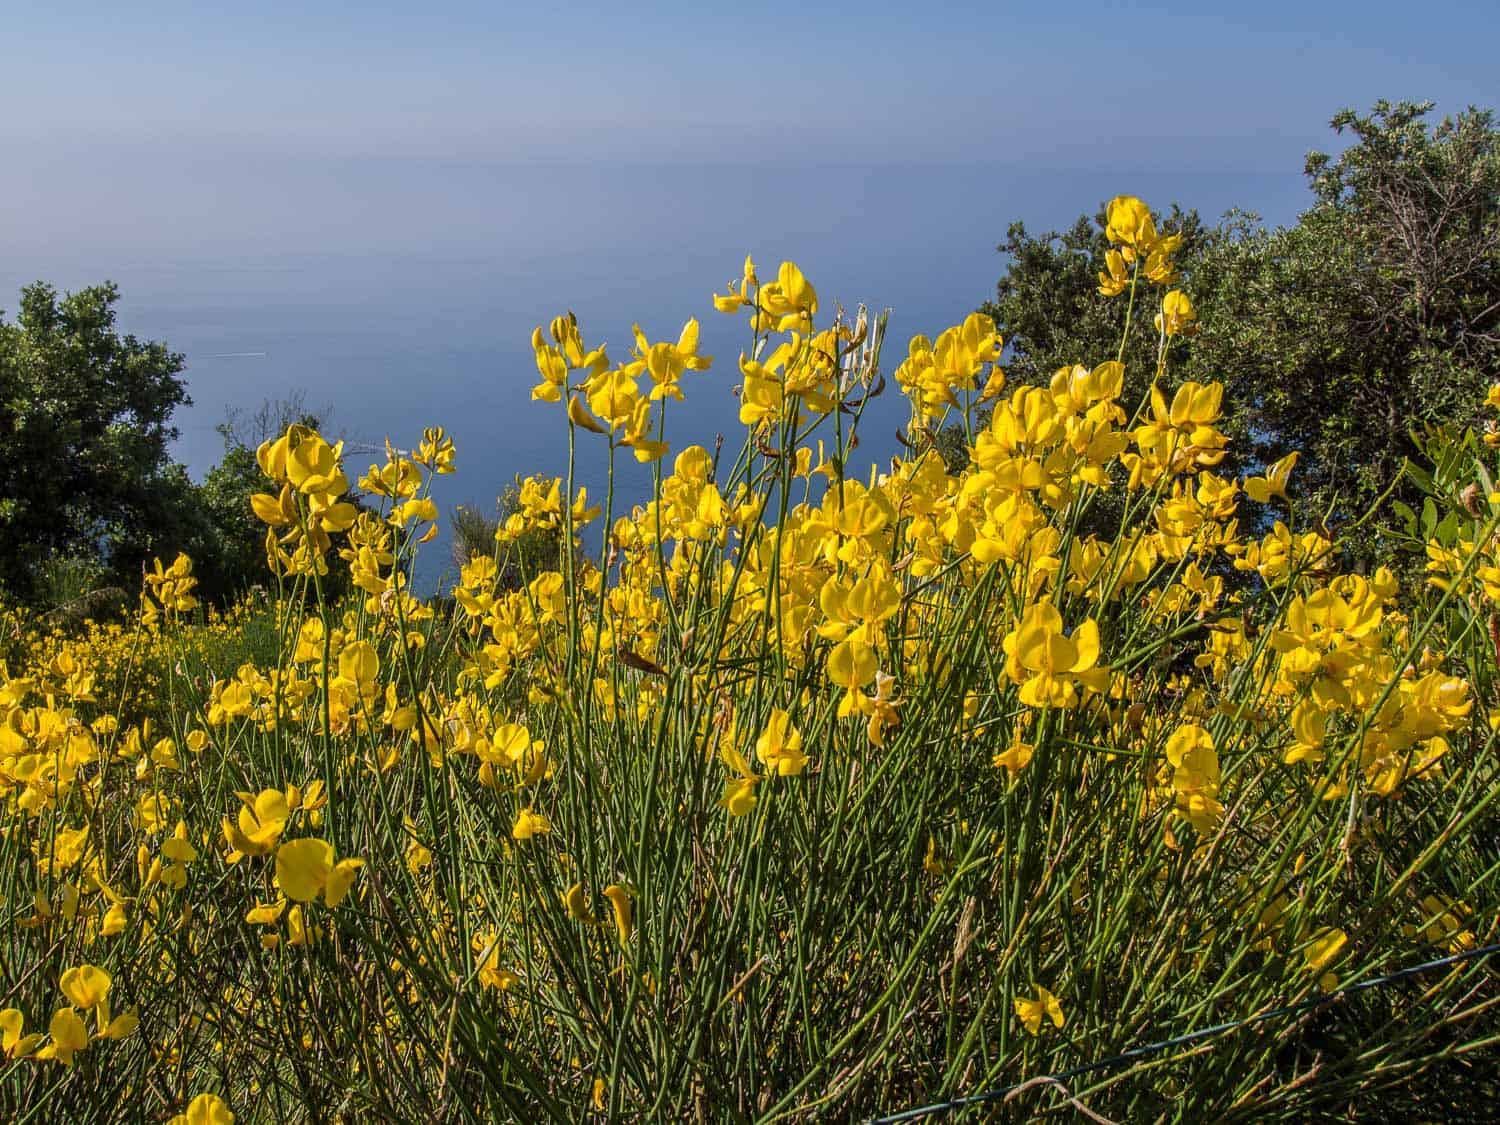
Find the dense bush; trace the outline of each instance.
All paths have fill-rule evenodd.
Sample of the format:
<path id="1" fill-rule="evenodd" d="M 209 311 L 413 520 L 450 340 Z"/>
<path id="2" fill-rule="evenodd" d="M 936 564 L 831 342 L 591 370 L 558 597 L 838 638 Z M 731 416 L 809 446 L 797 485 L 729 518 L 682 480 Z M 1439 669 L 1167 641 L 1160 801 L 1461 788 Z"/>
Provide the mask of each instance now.
<path id="1" fill-rule="evenodd" d="M 161 344 L 144 342 L 115 331 L 116 287 L 106 284 L 59 297 L 54 288 L 38 282 L 22 291 L 18 316 L 12 324 L 0 319 L 0 583 L 13 594 L 35 597 L 42 593 L 49 564 L 97 563 L 132 589 L 138 582 L 141 563 L 175 531 L 186 508 L 179 501 L 188 484 L 185 474 L 167 458 L 168 443 L 177 436 L 169 417 L 188 398 L 180 375 L 185 360 Z"/>
<path id="2" fill-rule="evenodd" d="M 1379 103 L 1366 115 L 1342 110 L 1330 124 L 1351 141 L 1337 157 L 1312 152 L 1305 165 L 1311 203 L 1292 226 L 1267 229 L 1252 215 L 1235 212 L 1212 226 L 1174 207 L 1168 220 L 1183 242 L 1169 261 L 1203 310 L 1196 335 L 1174 359 L 1180 378 L 1224 382 L 1227 398 L 1221 428 L 1234 440 L 1229 464 L 1248 474 L 1293 448 L 1303 455 L 1298 477 L 1304 502 L 1333 528 L 1354 521 L 1389 493 L 1411 505 L 1418 493 L 1401 466 L 1418 453 L 1410 431 L 1424 424 L 1475 425 L 1477 405 L 1500 365 L 1500 133 L 1491 112 L 1473 109 L 1434 124 L 1427 120 L 1432 103 Z M 1086 215 L 1060 234 L 1031 235 L 1017 222 L 1000 248 L 1008 260 L 994 300 L 984 307 L 1011 344 L 1009 370 L 1018 381 L 1046 384 L 1055 370 L 1085 356 L 1118 355 L 1127 365 L 1127 399 L 1133 402 L 1151 380 L 1159 332 L 1151 316 L 1131 316 L 1124 260 Z M 1347 536 L 1343 548 L 1362 568 L 1393 561 L 1372 537 Z M 1100 289 L 1117 299 L 1098 301 Z"/>
<path id="3" fill-rule="evenodd" d="M 748 317 L 738 387 L 744 442 L 723 456 L 662 441 L 667 412 L 708 377 L 695 322 L 613 364 L 567 316 L 536 332 L 537 398 L 569 440 L 608 444 L 609 479 L 591 494 L 572 479 L 526 482 L 490 556 L 468 558 L 448 618 L 410 592 L 411 557 L 436 528 L 431 477 L 454 469 L 453 444 L 437 429 L 358 480 L 370 512 L 351 506 L 341 447 L 300 425 L 260 448 L 275 652 L 205 678 L 165 663 L 167 714 L 152 724 L 76 689 L 92 655 L 15 666 L 0 690 L 0 877 L 14 920 L 0 934 L 5 1063 L 0 1101 L 17 1119 L 99 1120 L 128 1103 L 146 1117 L 341 1120 L 515 1119 L 744 1120 L 850 1118 L 1057 1072 L 1141 1043 L 1240 1018 L 1497 937 L 1495 615 L 1500 511 L 1475 440 L 1436 434 L 1431 510 L 1411 513 L 1432 582 L 1338 572 L 1336 543 L 1300 508 L 1292 456 L 1246 480 L 1222 475 L 1221 387 L 1176 379 L 1170 361 L 1194 313 L 1183 293 L 1150 286 L 1173 246 L 1138 199 L 1116 199 L 1106 221 L 1136 308 L 1163 318 L 1142 401 L 1121 400 L 1127 372 L 1109 353 L 1007 392 L 994 324 L 978 313 L 932 340 L 914 339 L 893 377 L 912 402 L 912 443 L 957 416 L 972 439 L 971 464 L 955 475 L 930 449 L 866 476 L 848 460 L 879 366 L 882 324 L 820 319 L 817 291 L 791 262 L 763 283 L 751 262 L 718 310 Z M 1071 1082 L 1071 1095 L 1113 1120 L 1302 1118 L 1315 1108 L 1495 1069 L 1497 974 L 1483 959 Z M 193 643 L 194 579 L 186 559 L 147 576 L 143 627 Z M 514 541 L 556 535 L 562 562 L 500 587 Z M 617 512 L 616 478 L 650 472 L 653 501 Z M 1056 1085 L 1034 1085 L 1010 1106 L 1021 1117 L 1063 1103 Z M 1107 536 L 1083 531 L 1104 498 L 1120 513 Z M 357 589 L 343 604 L 328 593 L 337 573 Z"/>

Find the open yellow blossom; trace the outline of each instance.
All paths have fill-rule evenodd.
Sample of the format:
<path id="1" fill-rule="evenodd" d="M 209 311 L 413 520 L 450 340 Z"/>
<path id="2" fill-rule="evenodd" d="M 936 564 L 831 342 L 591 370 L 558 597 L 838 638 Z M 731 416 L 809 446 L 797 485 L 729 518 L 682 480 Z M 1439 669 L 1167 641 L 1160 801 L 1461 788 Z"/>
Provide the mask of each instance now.
<path id="1" fill-rule="evenodd" d="M 1006 671 L 1013 682 L 1020 685 L 1020 701 L 1031 707 L 1074 707 L 1080 700 L 1079 687 L 1096 692 L 1104 690 L 1108 682 L 1108 669 L 1098 666 L 1100 647 L 1098 624 L 1090 617 L 1070 633 L 1065 633 L 1061 615 L 1051 603 L 1043 601 L 1029 607 L 1018 626 L 1004 637 L 1003 646 L 1006 656 Z"/>
<path id="2" fill-rule="evenodd" d="M 1129 273 L 1123 256 L 1118 249 L 1111 249 L 1106 252 L 1106 269 L 1098 273 L 1098 292 L 1105 297 L 1113 297 L 1123 293 L 1130 283 Z"/>
<path id="3" fill-rule="evenodd" d="M 732 772 L 732 776 L 725 781 L 723 793 L 717 804 L 735 817 L 745 816 L 753 809 L 757 801 L 755 790 L 757 784 L 764 779 L 755 773 L 743 755 L 732 744 L 732 740 L 726 739 L 719 745 L 719 757 Z"/>
<path id="4" fill-rule="evenodd" d="M 781 776 L 798 776 L 805 767 L 807 760 L 802 751 L 802 736 L 792 722 L 788 713 L 780 709 L 773 709 L 768 719 L 766 727 L 757 740 L 756 751 L 761 762 L 771 771 Z"/>
<path id="5" fill-rule="evenodd" d="M 1172 783 L 1178 814 L 1191 823 L 1200 836 L 1209 834 L 1216 828 L 1223 814 L 1223 807 L 1219 800 L 1220 770 L 1211 735 L 1204 727 L 1194 724 L 1183 724 L 1176 729 L 1167 742 L 1166 755 L 1169 765 L 1173 768 Z"/>
<path id="6" fill-rule="evenodd" d="M 242 806 L 234 823 L 227 818 L 222 821 L 223 834 L 231 849 L 231 863 L 243 855 L 264 855 L 270 852 L 281 835 L 291 814 L 291 810 L 285 792 L 269 788 L 252 797 L 248 792 L 239 794 Z"/>
<path id="7" fill-rule="evenodd" d="M 59 982 L 60 989 L 74 1007 L 85 1010 L 91 1010 L 104 1002 L 113 982 L 109 974 L 93 965 L 86 964 L 69 969 L 63 973 Z"/>
<path id="8" fill-rule="evenodd" d="M 635 360 L 622 369 L 627 376 L 644 372 L 650 376 L 653 386 L 648 397 L 653 402 L 667 397 L 681 401 L 684 395 L 680 387 L 680 377 L 686 371 L 705 371 L 712 365 L 712 357 L 700 355 L 698 351 L 699 324 L 696 318 L 690 318 L 683 327 L 675 344 L 664 342 L 651 343 L 637 324 L 633 329 L 635 341 Z"/>
<path id="9" fill-rule="evenodd" d="M 1288 499 L 1287 489 L 1291 473 L 1297 462 L 1299 455 L 1298 451 L 1293 451 L 1267 467 L 1263 476 L 1253 476 L 1246 479 L 1244 485 L 1246 495 L 1256 502 L 1264 504 L 1269 503 L 1272 497 L 1279 497 L 1284 501 Z"/>
<path id="10" fill-rule="evenodd" d="M 1016 777 L 1030 762 L 1034 752 L 1034 745 L 1018 739 L 1012 742 L 1007 749 L 994 755 L 992 761 L 996 768 L 1005 768 L 1011 777 Z"/>
<path id="11" fill-rule="evenodd" d="M 22 1011 L 15 1008 L 0 1009 L 0 1054 L 7 1060 L 25 1058 L 33 1053 L 44 1037 L 41 1033 L 24 1033 L 24 1019 Z"/>
<path id="12" fill-rule="evenodd" d="M 551 824 L 547 817 L 527 807 L 517 813 L 511 832 L 512 837 L 517 840 L 528 840 L 535 836 L 547 834 L 551 831 Z"/>
<path id="13" fill-rule="evenodd" d="M 276 852 L 276 882 L 283 895 L 296 903 L 310 903 L 321 895 L 329 907 L 337 906 L 349 889 L 358 870 L 365 862 L 361 859 L 348 858 L 335 862 L 334 847 L 321 839 L 305 838 L 283 843 Z"/>
<path id="14" fill-rule="evenodd" d="M 759 327 L 782 332 L 796 330 L 807 332 L 811 330 L 813 314 L 817 313 L 818 301 L 816 290 L 794 263 L 784 260 L 779 267 L 776 280 L 761 286 L 758 292 Z"/>
<path id="15" fill-rule="evenodd" d="M 203 1092 L 192 1099 L 185 1112 L 174 1117 L 169 1121 L 168 1125 L 233 1125 L 235 1118 L 227 1103 L 217 1095 Z"/>
<path id="16" fill-rule="evenodd" d="M 50 1042 L 36 1053 L 36 1057 L 43 1059 L 54 1059 L 71 1068 L 75 1054 L 87 1047 L 89 1039 L 87 1029 L 82 1019 L 72 1007 L 57 1009 L 52 1018 L 49 1028 Z"/>
<path id="17" fill-rule="evenodd" d="M 1015 997 L 1014 1004 L 1016 1013 L 1028 1033 L 1034 1036 L 1039 1034 L 1043 1018 L 1048 1019 L 1055 1028 L 1061 1029 L 1064 1025 L 1065 1019 L 1060 1000 L 1045 987 L 1037 986 L 1037 998 Z"/>

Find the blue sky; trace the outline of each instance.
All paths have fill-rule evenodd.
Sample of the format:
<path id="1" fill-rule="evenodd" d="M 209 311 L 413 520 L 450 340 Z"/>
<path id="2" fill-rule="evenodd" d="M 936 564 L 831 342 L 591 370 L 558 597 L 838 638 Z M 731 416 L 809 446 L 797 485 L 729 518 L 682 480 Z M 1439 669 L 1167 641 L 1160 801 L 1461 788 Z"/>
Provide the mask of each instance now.
<path id="1" fill-rule="evenodd" d="M 1308 138 L 1339 104 L 1427 96 L 1447 106 L 1495 101 L 1500 16 L 1494 4 L 1283 2 L 1221 4 L 933 3 L 787 4 L 773 1 L 742 5 L 691 3 L 524 5 L 500 3 L 9 4 L 1 86 L 9 106 L 2 134 L 52 147 L 75 143 L 224 146 L 263 154 L 488 159 L 619 160 L 866 159 L 961 161 L 1000 157 L 1075 165 L 1142 156 L 1251 167 L 1288 132 Z"/>
<path id="2" fill-rule="evenodd" d="M 530 327 L 573 307 L 589 335 L 623 353 L 632 321 L 673 339 L 687 315 L 704 317 L 705 345 L 723 359 L 678 432 L 733 426 L 732 362 L 741 340 L 707 306 L 751 250 L 763 264 L 796 258 L 826 299 L 893 307 L 892 346 L 956 322 L 992 294 L 1007 224 L 1021 218 L 1033 232 L 1064 225 L 1118 192 L 1195 207 L 1211 219 L 1235 205 L 1287 223 L 1308 200 L 1300 169 L 1308 149 L 1338 147 L 1326 124 L 1336 110 L 1384 99 L 1435 99 L 1440 114 L 1500 103 L 1500 5 L 1472 3 L 965 3 L 755 4 L 4 3 L 0 54 L 0 308 L 14 309 L 17 286 L 41 277 L 71 289 L 110 277 L 121 284 L 121 327 L 186 352 L 193 407 L 180 413 L 179 455 L 200 474 L 222 451 L 214 427 L 226 410 L 306 387 L 311 402 L 335 402 L 341 431 L 371 445 L 436 422 L 455 431 L 464 468 L 448 500 L 479 502 L 516 473 L 560 468 L 556 436 L 530 413 Z"/>
<path id="3" fill-rule="evenodd" d="M 81 3 L 7 3 L 0 73 L 6 167 L 0 175 L 0 244 L 16 261 L 89 262 L 100 259 L 366 249 L 376 242 L 402 252 L 512 243 L 566 217 L 502 216 L 468 185 L 478 169 L 551 167 L 611 178 L 610 194 L 565 193 L 573 216 L 612 232 L 639 210 L 639 195 L 684 166 L 926 168 L 936 182 L 950 166 L 1089 184 L 1095 202 L 1145 176 L 1215 177 L 1248 185 L 1235 203 L 1288 219 L 1303 153 L 1333 143 L 1325 122 L 1342 105 L 1365 107 L 1377 98 L 1434 98 L 1441 112 L 1497 103 L 1500 6 L 1475 3 L 1019 3 L 686 3 L 531 5 L 500 3 Z M 1254 179 L 1284 176 L 1282 196 L 1255 199 Z M 1026 212 L 1033 227 L 1066 219 Z"/>

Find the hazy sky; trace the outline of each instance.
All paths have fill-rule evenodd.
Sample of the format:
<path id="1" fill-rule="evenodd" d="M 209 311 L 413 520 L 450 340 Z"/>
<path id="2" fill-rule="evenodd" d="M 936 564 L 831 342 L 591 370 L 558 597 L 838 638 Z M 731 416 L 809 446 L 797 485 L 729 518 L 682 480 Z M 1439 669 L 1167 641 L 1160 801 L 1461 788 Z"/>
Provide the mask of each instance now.
<path id="1" fill-rule="evenodd" d="M 1153 168 L 1250 175 L 1283 169 L 1309 147 L 1328 144 L 1324 123 L 1336 108 L 1385 98 L 1431 97 L 1445 110 L 1496 102 L 1500 5 L 1477 3 L 1356 3 L 1262 0 L 1252 4 L 968 3 L 635 3 L 522 5 L 502 3 L 7 3 L 0 69 L 6 159 L 0 177 L 0 246 L 71 252 L 92 240 L 112 247 L 216 250 L 243 244 L 293 245 L 321 225 L 335 241 L 399 215 L 403 204 L 358 179 L 390 175 L 391 164 L 555 164 L 617 169 L 625 181 L 663 165 L 880 163 L 941 166 L 986 163 L 1096 175 Z M 419 236 L 445 235 L 438 220 L 425 218 Z"/>
<path id="2" fill-rule="evenodd" d="M 0 3 L 5 30 L 0 52 L 0 308 L 14 310 L 16 287 L 39 277 L 71 289 L 110 277 L 121 284 L 121 327 L 186 353 L 193 408 L 180 412 L 178 455 L 201 474 L 222 452 L 214 427 L 226 411 L 305 387 L 310 403 L 334 402 L 342 433 L 376 445 L 388 434 L 406 445 L 424 424 L 445 423 L 459 440 L 461 472 L 445 498 L 482 503 L 518 471 L 560 469 L 558 436 L 531 404 L 530 327 L 568 308 L 619 357 L 638 319 L 653 338 L 674 337 L 688 314 L 704 318 L 704 346 L 721 357 L 675 429 L 702 440 L 736 424 L 729 392 L 742 327 L 715 317 L 707 301 L 752 250 L 769 270 L 784 256 L 798 260 L 826 298 L 893 306 L 891 347 L 956 322 L 989 296 L 1002 266 L 994 250 L 1016 218 L 1036 232 L 1063 225 L 1118 192 L 1197 208 L 1210 219 L 1237 205 L 1287 223 L 1308 200 L 1300 169 L 1307 150 L 1339 146 L 1326 121 L 1343 105 L 1366 109 L 1378 98 L 1436 100 L 1440 114 L 1500 103 L 1500 4 L 1295 2 L 1132 4 L 885 2 L 511 5 L 503 3 Z M 868 444 L 874 457 L 899 421 L 895 403 Z"/>
<path id="3" fill-rule="evenodd" d="M 1260 0 L 1253 4 L 967 3 L 637 3 L 519 5 L 503 3 L 85 3 L 6 4 L 7 135 L 52 143 L 208 144 L 283 155 L 675 160 L 744 158 L 759 151 L 785 158 L 974 160 L 979 154 L 1096 162 L 1146 148 L 1164 153 L 1207 144 L 1209 160 L 1251 162 L 1278 132 L 1308 131 L 1336 103 L 1419 95 L 1454 104 L 1491 99 L 1495 89 L 1496 6 L 1482 3 L 1356 3 Z"/>

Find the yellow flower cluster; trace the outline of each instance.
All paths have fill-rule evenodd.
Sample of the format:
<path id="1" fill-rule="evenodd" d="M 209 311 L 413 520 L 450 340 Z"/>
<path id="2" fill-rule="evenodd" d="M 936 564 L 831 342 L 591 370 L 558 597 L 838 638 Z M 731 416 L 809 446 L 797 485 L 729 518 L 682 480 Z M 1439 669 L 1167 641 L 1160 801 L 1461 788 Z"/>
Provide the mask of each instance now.
<path id="1" fill-rule="evenodd" d="M 1128 932 L 1113 912 L 1172 910 L 1169 927 L 1139 937 L 1150 980 L 1197 988 L 1257 957 L 1274 988 L 1334 986 L 1334 968 L 1388 940 L 1466 950 L 1479 942 L 1475 887 L 1428 882 L 1429 853 L 1398 880 L 1357 848 L 1387 817 L 1418 833 L 1449 791 L 1476 767 L 1473 667 L 1432 653 L 1439 616 L 1414 623 L 1426 592 L 1391 573 L 1339 574 L 1336 541 L 1296 523 L 1293 453 L 1243 480 L 1228 472 L 1221 385 L 1169 381 L 1166 358 L 1197 318 L 1185 294 L 1165 294 L 1159 375 L 1133 411 L 1120 361 L 1083 356 L 1039 386 L 1005 386 L 998 327 L 982 314 L 910 345 L 893 378 L 910 404 L 909 449 L 884 471 L 849 471 L 865 402 L 878 395 L 879 320 L 819 325 L 817 290 L 790 261 L 763 285 L 750 259 L 716 309 L 745 317 L 738 452 L 665 442 L 665 414 L 710 366 L 691 318 L 673 343 L 635 334 L 629 358 L 616 366 L 568 313 L 533 333 L 537 399 L 574 440 L 603 440 L 612 474 L 601 505 L 574 479 L 528 478 L 490 556 L 470 557 L 441 598 L 417 596 L 412 559 L 439 529 L 432 479 L 455 469 L 453 441 L 436 428 L 350 482 L 342 445 L 299 425 L 258 451 L 273 601 L 214 616 L 198 605 L 188 558 L 148 572 L 136 621 L 66 632 L 6 609 L 10 663 L 0 667 L 0 843 L 18 928 L 0 1025 L 6 1059 L 72 1062 L 96 1041 L 144 1038 L 138 1057 L 164 1069 L 178 1122 L 232 1122 L 229 1103 L 202 1087 L 227 1074 L 240 1112 L 271 1117 L 300 1064 L 268 1069 L 264 1059 L 306 1057 L 351 1089 L 444 1082 L 462 1059 L 503 1040 L 517 1074 L 572 1058 L 573 1115 L 634 1098 L 647 1117 L 676 1097 L 629 1044 L 735 1033 L 776 1063 L 801 1049 L 804 1025 L 857 985 L 873 1002 L 934 957 L 912 953 L 938 929 L 950 944 L 934 996 L 983 980 L 968 1004 L 999 1053 L 1043 1051 L 1051 1030 L 1114 1028 L 1108 981 L 1076 982 L 1068 949 Z M 1174 282 L 1179 235 L 1160 235 L 1145 204 L 1126 196 L 1109 204 L 1103 293 Z M 1434 593 L 1496 620 L 1500 547 L 1476 518 L 1471 535 L 1428 544 Z M 650 501 L 616 509 L 615 457 L 655 463 Z M 971 435 L 969 464 L 953 472 L 920 436 L 955 420 Z M 558 552 L 529 571 L 506 555 L 529 532 L 545 532 Z M 564 1104 L 566 1083 L 518 1080 L 531 1108 Z M 795 1034 L 758 1041 L 747 1000 Z M 323 580 L 342 565 L 355 593 L 335 605 Z M 50 980 L 69 1002 L 35 1025 Z M 113 1017 L 108 998 L 117 977 L 133 1012 Z M 256 628 L 265 648 L 229 643 Z"/>

